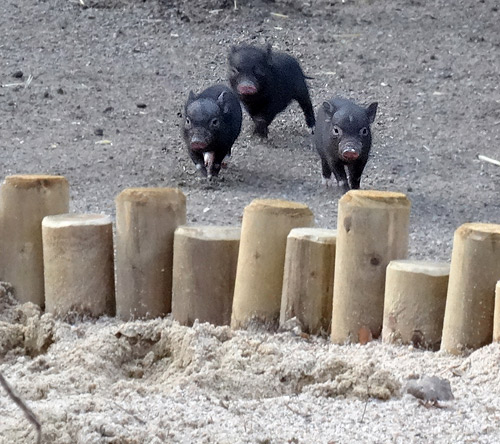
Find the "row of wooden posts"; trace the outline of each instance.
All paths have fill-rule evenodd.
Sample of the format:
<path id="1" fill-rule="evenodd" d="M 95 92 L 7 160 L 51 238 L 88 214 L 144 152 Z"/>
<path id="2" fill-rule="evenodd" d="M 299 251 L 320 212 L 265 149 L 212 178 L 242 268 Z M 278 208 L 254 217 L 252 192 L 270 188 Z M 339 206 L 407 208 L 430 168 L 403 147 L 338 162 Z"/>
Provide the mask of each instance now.
<path id="1" fill-rule="evenodd" d="M 364 343 L 380 336 L 388 343 L 398 342 L 457 353 L 500 340 L 500 224 L 465 223 L 455 231 L 451 264 L 407 260 L 410 202 L 403 193 L 357 190 L 348 192 L 339 200 L 337 230 L 314 228 L 314 215 L 306 205 L 289 201 L 256 199 L 245 208 L 241 227 L 186 226 L 186 198 L 180 190 L 169 188 L 128 188 L 116 197 L 116 237 L 114 246 L 111 216 L 91 214 L 69 214 L 69 184 L 63 176 L 16 175 L 7 177 L 0 187 L 0 278 L 11 283 L 18 300 L 37 304 L 59 317 L 74 312 L 91 316 L 116 315 L 125 320 L 163 316 L 171 312 L 174 319 L 185 325 L 192 325 L 195 320 L 244 329 L 254 322 L 275 326 L 296 318 L 306 333 L 330 332 L 333 343 Z"/>

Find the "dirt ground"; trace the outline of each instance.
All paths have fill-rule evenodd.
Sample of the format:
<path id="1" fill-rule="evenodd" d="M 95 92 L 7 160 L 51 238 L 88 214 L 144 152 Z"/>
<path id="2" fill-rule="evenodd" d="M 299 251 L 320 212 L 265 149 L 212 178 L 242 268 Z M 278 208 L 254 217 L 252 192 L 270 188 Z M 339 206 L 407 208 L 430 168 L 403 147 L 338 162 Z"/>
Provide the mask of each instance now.
<path id="1" fill-rule="evenodd" d="M 272 44 L 274 48 L 294 55 L 312 80 L 308 81 L 315 108 L 332 95 L 342 95 L 363 103 L 379 102 L 371 157 L 361 182 L 361 188 L 404 191 L 412 202 L 410 257 L 449 261 L 454 229 L 468 221 L 500 223 L 500 167 L 476 159 L 481 154 L 500 161 L 500 6 L 496 0 L 467 1 L 425 0 L 277 0 L 273 1 L 231 0 L 3 0 L 0 4 L 0 175 L 42 173 L 66 175 L 71 185 L 72 211 L 114 214 L 114 198 L 124 188 L 142 186 L 180 187 L 188 199 L 188 224 L 239 225 L 243 209 L 254 198 L 281 198 L 305 203 L 313 210 L 318 227 L 335 228 L 340 188 L 322 188 L 319 159 L 311 145 L 311 136 L 296 102 L 274 120 L 267 142 L 254 137 L 248 115 L 244 117 L 243 131 L 233 147 L 232 161 L 217 182 L 209 184 L 197 175 L 180 137 L 183 106 L 190 89 L 198 92 L 212 84 L 226 81 L 228 48 L 238 43 Z M 488 411 L 489 394 L 498 394 L 498 375 L 479 367 L 454 388 L 463 396 L 457 416 L 437 427 L 435 436 L 416 426 L 402 435 L 392 431 L 391 414 L 408 406 L 401 400 L 371 419 L 385 426 L 376 440 L 368 441 L 374 422 L 360 426 L 357 418 L 340 430 L 322 430 L 323 436 L 314 433 L 325 418 L 314 416 L 319 405 L 330 415 L 348 416 L 347 407 L 314 398 L 292 418 L 287 433 L 275 436 L 281 428 L 264 426 L 267 409 L 275 421 L 281 421 L 268 400 L 261 405 L 247 399 L 237 405 L 237 393 L 228 401 L 220 394 L 205 399 L 203 390 L 182 392 L 184 380 L 177 385 L 169 409 L 184 409 L 184 400 L 190 407 L 223 405 L 214 415 L 224 417 L 226 431 L 219 435 L 200 419 L 167 425 L 178 434 L 160 435 L 157 429 L 134 434 L 128 429 L 107 431 L 90 419 L 78 423 L 74 409 L 92 410 L 91 400 L 70 405 L 81 434 L 65 430 L 64 406 L 54 411 L 53 442 L 69 443 L 250 442 L 413 442 L 499 442 L 495 430 L 467 428 L 467 403 L 473 399 L 465 388 L 478 382 L 490 385 L 483 391 L 474 385 L 474 415 L 484 423 L 500 419 L 498 402 Z M 44 364 L 11 350 L 0 362 L 0 370 L 19 383 L 31 370 L 51 375 L 50 362 L 63 358 L 71 338 L 98 335 L 90 323 L 74 327 L 58 323 L 54 335 L 63 340 Z M 381 352 L 373 346 L 355 359 L 368 359 L 372 352 L 377 355 L 376 364 L 382 367 L 387 354 L 393 370 L 400 362 L 418 360 L 409 352 L 384 346 Z M 53 405 L 23 381 L 20 391 L 50 417 Z M 438 364 L 442 375 L 452 376 L 454 366 L 466 366 L 468 357 Z M 133 414 L 141 418 L 155 416 L 144 397 Z M 109 369 L 110 379 L 100 391 L 125 389 Z M 9 419 L 7 430 L 18 420 L 3 397 L 0 406 Z M 412 407 L 412 415 L 421 415 L 422 429 L 432 416 L 425 408 Z M 477 355 L 477 360 L 500 359 L 498 347 Z M 432 372 L 433 362 L 426 354 L 425 363 L 415 364 L 416 372 Z M 103 335 L 121 328 L 118 321 L 107 320 Z M 95 409 L 111 416 L 105 395 Z M 90 355 L 77 358 L 88 362 L 99 349 L 96 344 L 86 347 Z M 41 390 L 47 394 L 58 384 L 47 377 Z M 349 361 L 359 351 L 334 349 Z M 233 352 L 241 353 L 242 334 L 237 334 Z M 282 396 L 276 402 L 290 414 L 292 408 Z M 364 401 L 349 401 L 353 411 L 362 411 Z M 203 330 L 192 333 L 203 338 L 221 334 Z M 410 367 L 393 376 L 399 380 L 412 374 Z M 262 417 L 238 423 L 250 411 Z M 291 353 L 296 353 L 296 339 L 277 339 L 277 344 L 292 340 Z M 70 387 L 75 376 L 66 375 L 64 380 Z M 313 353 L 320 353 L 328 344 L 322 342 Z M 197 371 L 181 366 L 185 376 Z M 74 391 L 93 392 L 82 385 Z M 123 395 L 120 406 L 132 402 Z M 168 408 L 157 398 L 155 406 Z M 15 442 L 1 436 L 0 443 Z M 445 423 L 454 431 L 447 435 Z M 17 432 L 28 429 L 25 423 Z"/>
<path id="2" fill-rule="evenodd" d="M 274 48 L 296 56 L 311 79 L 309 83 L 314 107 L 337 93 L 364 103 L 379 101 L 371 159 L 362 178 L 362 188 L 403 191 L 412 201 L 410 256 L 449 261 L 453 232 L 460 224 L 472 221 L 499 222 L 500 167 L 476 160 L 479 153 L 500 160 L 500 53 L 499 12 L 496 0 L 454 2 L 409 0 L 389 1 L 238 1 L 236 11 L 232 1 L 130 0 L 5 0 L 0 6 L 0 82 L 0 126 L 1 174 L 28 173 L 64 174 L 70 181 L 73 211 L 114 214 L 114 198 L 123 188 L 139 186 L 179 186 L 188 197 L 188 223 L 239 225 L 243 208 L 255 197 L 283 198 L 307 203 L 314 212 L 318 226 L 334 228 L 340 189 L 322 189 L 319 158 L 311 146 L 311 137 L 297 103 L 278 116 L 270 128 L 269 141 L 262 141 L 252 135 L 250 119 L 245 115 L 243 131 L 234 147 L 232 162 L 217 184 L 209 185 L 197 175 L 180 137 L 183 106 L 190 88 L 196 91 L 226 79 L 226 54 L 231 45 L 242 43 L 272 43 Z M 23 78 L 12 77 L 22 71 Z"/>

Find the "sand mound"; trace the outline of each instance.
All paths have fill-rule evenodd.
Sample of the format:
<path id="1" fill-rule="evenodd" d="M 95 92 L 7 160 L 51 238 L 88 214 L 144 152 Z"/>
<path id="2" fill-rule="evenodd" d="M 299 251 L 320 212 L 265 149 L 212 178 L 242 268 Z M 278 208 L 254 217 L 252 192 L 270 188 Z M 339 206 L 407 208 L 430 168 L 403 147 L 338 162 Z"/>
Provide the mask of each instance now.
<path id="1" fill-rule="evenodd" d="M 36 367 L 43 367 L 50 360 L 71 369 L 72 377 L 80 384 L 105 376 L 109 383 L 119 380 L 137 380 L 139 384 L 156 384 L 167 390 L 192 385 L 222 397 L 257 399 L 299 394 L 304 391 L 317 396 L 354 396 L 362 398 L 371 397 L 386 399 L 398 394 L 400 385 L 389 373 L 381 370 L 372 362 L 354 366 L 317 346 L 326 342 L 320 338 L 307 342 L 291 333 L 272 334 L 266 333 L 232 332 L 228 327 L 217 327 L 207 324 L 197 324 L 192 328 L 184 327 L 168 319 L 122 323 L 114 319 L 69 323 L 54 320 L 51 314 L 42 314 L 39 308 L 32 304 L 17 305 L 5 286 L 0 301 L 2 308 L 0 327 L 3 334 L 0 349 L 1 355 L 26 355 L 32 357 L 46 354 L 33 362 Z"/>
<path id="2" fill-rule="evenodd" d="M 0 282 L 0 357 L 4 356 L 8 351 L 15 349 L 22 349 L 24 354 L 33 357 L 46 352 L 48 348 L 53 342 L 53 334 L 54 322 L 53 317 L 49 314 L 43 314 L 37 305 L 30 303 L 19 305 L 13 296 L 11 287 L 6 283 Z"/>
<path id="3" fill-rule="evenodd" d="M 341 442 L 366 442 L 375 427 L 394 437 L 403 429 L 411 436 L 417 437 L 438 412 L 442 421 L 454 430 L 455 436 L 473 436 L 477 433 L 495 434 L 486 419 L 500 412 L 498 363 L 500 347 L 492 345 L 463 358 L 374 343 L 364 346 L 334 346 L 326 338 L 312 337 L 306 339 L 292 331 L 273 334 L 262 331 L 232 331 L 228 328 L 195 323 L 192 328 L 183 327 L 170 319 L 124 322 L 113 319 L 59 321 L 30 304 L 18 305 L 5 285 L 0 290 L 0 370 L 16 391 L 34 411 L 42 424 L 44 441 L 48 443 L 109 443 L 216 442 L 220 443 L 261 442 L 305 442 L 328 443 L 342 437 Z M 444 409 L 424 408 L 412 396 L 400 393 L 407 381 L 429 374 L 450 379 L 455 398 Z M 0 393 L 0 443 L 34 442 L 34 431 L 21 412 L 4 393 Z M 440 426 L 424 434 L 428 442 L 440 440 L 445 429 Z M 473 422 L 452 419 L 471 409 L 477 417 Z M 409 424 L 405 412 L 412 409 L 414 418 Z M 337 426 L 329 428 L 333 417 Z"/>

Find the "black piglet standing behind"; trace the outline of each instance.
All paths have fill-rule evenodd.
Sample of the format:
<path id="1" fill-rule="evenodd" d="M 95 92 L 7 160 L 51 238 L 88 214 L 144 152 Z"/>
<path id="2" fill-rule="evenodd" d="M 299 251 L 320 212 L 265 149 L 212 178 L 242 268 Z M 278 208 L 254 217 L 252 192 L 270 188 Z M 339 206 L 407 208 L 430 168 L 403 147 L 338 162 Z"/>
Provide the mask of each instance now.
<path id="1" fill-rule="evenodd" d="M 202 175 L 210 179 L 214 176 L 218 176 L 223 160 L 231 154 L 231 149 L 241 130 L 242 120 L 242 112 L 238 97 L 226 86 L 221 84 L 209 87 L 196 96 L 191 90 L 185 106 L 185 121 L 181 132 L 186 143 L 189 155 Z"/>
<path id="2" fill-rule="evenodd" d="M 333 173 L 339 185 L 346 191 L 350 189 L 359 189 L 361 176 L 369 157 L 372 141 L 370 125 L 374 122 L 378 106 L 377 102 L 371 103 L 366 109 L 349 100 L 342 98 L 334 98 L 324 102 L 319 108 L 317 114 L 317 122 L 314 137 L 315 147 L 321 159 L 323 181 L 327 186 Z"/>
<path id="3" fill-rule="evenodd" d="M 228 59 L 229 63 L 229 79 L 231 86 L 236 93 L 250 115 L 255 125 L 255 133 L 266 138 L 268 134 L 268 127 L 277 114 L 285 110 L 292 100 L 297 100 L 304 113 L 308 127 L 312 128 L 315 124 L 314 112 L 304 74 L 297 60 L 288 54 L 272 51 L 270 45 L 265 49 L 246 45 L 231 48 Z"/>

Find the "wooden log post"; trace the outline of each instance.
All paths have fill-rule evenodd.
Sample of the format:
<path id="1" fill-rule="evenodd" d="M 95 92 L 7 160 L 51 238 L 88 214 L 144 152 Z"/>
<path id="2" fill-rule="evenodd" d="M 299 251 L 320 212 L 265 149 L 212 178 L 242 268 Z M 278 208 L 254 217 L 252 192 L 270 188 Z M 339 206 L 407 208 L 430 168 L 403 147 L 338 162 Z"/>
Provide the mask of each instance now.
<path id="1" fill-rule="evenodd" d="M 41 175 L 13 175 L 6 178 L 0 189 L 0 279 L 10 282 L 14 289 L 16 298 L 22 303 L 31 302 L 44 307 L 44 279 L 41 223 L 44 216 L 65 213 L 69 212 L 69 185 L 67 179 L 61 176 Z"/>
<path id="2" fill-rule="evenodd" d="M 339 201 L 337 238 L 331 335 L 332 342 L 339 344 L 350 342 L 366 343 L 381 334 L 383 319 L 383 308 L 386 268 L 391 260 L 404 259 L 407 254 L 410 207 L 410 202 L 403 193 L 362 190 L 350 190 Z"/>
<path id="3" fill-rule="evenodd" d="M 236 276 L 231 323 L 231 328 L 246 328 L 251 322 L 262 323 L 268 326 L 275 327 L 279 319 L 283 279 L 286 243 L 289 232 L 294 228 L 312 226 L 314 221 L 313 214 L 306 205 L 289 201 L 269 199 L 256 199 L 245 208 L 242 222 L 241 237 Z"/>
<path id="4" fill-rule="evenodd" d="M 441 338 L 450 266 L 449 263 L 408 260 L 396 260 L 390 262 L 387 268 L 385 289 L 384 310 L 382 337 L 384 342 L 393 343 L 412 344 L 417 347 L 435 350 L 439 349 Z"/>
<path id="5" fill-rule="evenodd" d="M 312 334 L 329 331 L 331 320 L 336 239 L 337 231 L 333 230 L 317 228 L 296 228 L 291 230 L 287 238 L 280 318 L 280 326 L 290 319 L 296 317 L 300 323 L 304 332 Z"/>
<path id="6" fill-rule="evenodd" d="M 45 271 L 46 311 L 61 317 L 74 313 L 94 317 L 115 314 L 115 298 L 112 221 L 110 216 L 95 214 L 65 214 L 45 217 L 42 222 L 43 252 Z"/>
<path id="7" fill-rule="evenodd" d="M 199 226 L 197 227 L 180 227 L 175 231 L 174 244 L 172 303 L 172 317 L 183 325 L 192 326 L 196 318 L 200 322 L 206 322 L 216 325 L 226 325 L 230 324 L 241 227 L 217 227 Z"/>
<path id="8" fill-rule="evenodd" d="M 500 280 L 499 280 L 496 285 L 495 298 L 494 321 L 493 332 L 493 342 L 500 342 Z"/>
<path id="9" fill-rule="evenodd" d="M 459 354 L 468 349 L 475 349 L 492 342 L 494 304 L 496 283 L 500 278 L 500 225 L 480 223 L 465 223 L 455 231 L 453 246 L 449 281 L 442 337 L 441 349 L 453 354 Z"/>
<path id="10" fill-rule="evenodd" d="M 178 226 L 186 223 L 186 197 L 179 189 L 167 188 L 130 188 L 123 191 L 116 197 L 116 209 L 117 231 L 116 235 L 117 289 L 116 300 L 118 317 L 127 320 L 137 318 L 153 318 L 166 315 L 171 311 L 174 231 Z"/>

